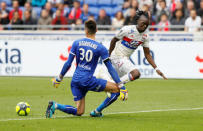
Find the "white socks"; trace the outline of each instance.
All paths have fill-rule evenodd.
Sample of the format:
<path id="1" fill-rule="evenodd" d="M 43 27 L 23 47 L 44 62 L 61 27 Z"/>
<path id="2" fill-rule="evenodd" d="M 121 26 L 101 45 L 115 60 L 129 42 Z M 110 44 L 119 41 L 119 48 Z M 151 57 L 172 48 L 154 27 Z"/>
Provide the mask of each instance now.
<path id="1" fill-rule="evenodd" d="M 133 80 L 132 77 L 133 76 L 129 73 L 127 73 L 127 74 L 120 78 L 122 83 L 124 83 L 124 84 L 128 82 Z"/>

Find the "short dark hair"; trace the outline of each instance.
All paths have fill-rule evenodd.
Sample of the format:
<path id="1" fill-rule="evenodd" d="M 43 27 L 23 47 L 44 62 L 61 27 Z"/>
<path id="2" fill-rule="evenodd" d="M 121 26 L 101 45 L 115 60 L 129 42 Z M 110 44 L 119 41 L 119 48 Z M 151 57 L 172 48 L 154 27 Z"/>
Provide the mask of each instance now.
<path id="1" fill-rule="evenodd" d="M 148 20 L 149 18 L 148 12 L 143 11 L 141 10 L 137 10 L 136 13 L 136 15 L 137 21 L 142 15 L 145 16 Z"/>
<path id="2" fill-rule="evenodd" d="M 88 35 L 89 33 L 91 35 L 96 33 L 97 26 L 95 21 L 91 20 L 87 20 L 86 22 L 85 20 L 85 27 L 88 31 Z"/>

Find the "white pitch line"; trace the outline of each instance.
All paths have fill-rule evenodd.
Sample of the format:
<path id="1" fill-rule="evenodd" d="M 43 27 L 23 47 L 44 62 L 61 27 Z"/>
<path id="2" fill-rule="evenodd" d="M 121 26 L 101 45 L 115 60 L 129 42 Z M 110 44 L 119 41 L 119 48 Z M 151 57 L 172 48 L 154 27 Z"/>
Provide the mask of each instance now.
<path id="1" fill-rule="evenodd" d="M 112 114 L 126 114 L 130 113 L 128 114 L 137 113 L 141 113 L 154 112 L 161 112 L 174 111 L 181 111 L 194 110 L 203 110 L 203 107 L 199 107 L 201 108 L 192 108 L 178 109 L 166 109 L 152 110 L 136 111 L 132 112 L 123 112 L 109 113 L 105 113 L 109 115 Z"/>
<path id="2" fill-rule="evenodd" d="M 167 109 L 151 110 L 136 111 L 130 112 L 121 112 L 109 113 L 105 113 L 105 115 L 120 114 L 126 114 L 139 113 L 143 113 L 156 112 L 160 112 L 175 111 L 180 111 L 195 110 L 203 110 L 203 107 L 198 107 L 200 108 L 192 108 L 176 109 Z M 16 119 L 18 118 L 11 119 L 13 118 L 7 119 L 0 119 L 0 122 L 9 121 L 13 121 L 18 120 L 16 121 L 25 120 L 36 120 L 47 119 L 44 117 L 37 117 L 35 118 L 26 118 Z M 66 116 L 58 116 L 54 118 L 64 118 L 73 117 L 77 117 L 75 116 L 70 115 Z M 90 116 L 86 114 L 87 115 L 82 115 L 85 116 Z"/>

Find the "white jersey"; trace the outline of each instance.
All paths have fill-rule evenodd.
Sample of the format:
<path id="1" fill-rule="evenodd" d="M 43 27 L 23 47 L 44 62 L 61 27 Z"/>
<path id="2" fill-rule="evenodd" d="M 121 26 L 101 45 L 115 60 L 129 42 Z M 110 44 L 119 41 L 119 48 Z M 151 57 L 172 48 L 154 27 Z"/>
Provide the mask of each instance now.
<path id="1" fill-rule="evenodd" d="M 131 25 L 129 26 L 125 26 L 117 33 L 115 37 L 119 39 L 119 41 L 117 41 L 116 46 L 112 53 L 111 57 L 129 57 L 138 47 L 138 46 L 142 45 L 144 47 L 149 47 L 149 40 L 148 35 L 146 31 L 142 33 L 139 33 L 137 29 L 136 25 Z"/>

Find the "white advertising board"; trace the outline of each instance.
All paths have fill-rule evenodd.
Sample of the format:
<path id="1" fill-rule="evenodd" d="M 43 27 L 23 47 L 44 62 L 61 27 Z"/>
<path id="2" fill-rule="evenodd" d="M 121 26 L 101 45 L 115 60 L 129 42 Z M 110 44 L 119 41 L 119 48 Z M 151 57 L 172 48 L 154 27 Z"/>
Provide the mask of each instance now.
<path id="1" fill-rule="evenodd" d="M 64 63 L 67 59 L 69 50 L 70 50 L 73 41 L 63 40 L 54 41 L 48 40 L 22 40 L 18 41 L 10 40 L 5 41 L 1 40 L 0 43 L 0 76 L 55 76 L 59 74 Z M 200 41 L 183 42 L 173 41 L 174 42 L 168 41 L 159 41 L 157 42 L 150 42 L 150 46 L 152 55 L 155 61 L 158 66 L 164 73 L 168 78 L 194 78 L 203 79 L 203 43 Z M 144 56 L 143 51 L 140 46 L 134 53 L 131 57 L 131 60 L 135 63 L 135 68 L 139 69 L 142 75 L 142 78 L 160 78 L 153 69 L 148 63 Z M 74 70 L 76 66 L 75 60 L 72 66 L 68 72 L 66 76 L 72 76 Z M 108 48 L 108 41 L 103 42 Z"/>
<path id="2" fill-rule="evenodd" d="M 150 42 L 150 47 L 152 55 L 157 65 L 168 78 L 195 78 L 202 79 L 203 77 L 203 43 L 199 41 L 200 42 L 184 42 L 167 41 L 160 42 L 162 41 L 158 42 Z M 147 78 L 160 78 L 148 63 L 144 57 L 143 50 L 140 48 L 131 56 L 133 61 L 135 61 L 135 67 L 136 67 L 141 70 L 142 76 L 142 77 Z"/>
<path id="3" fill-rule="evenodd" d="M 71 44 L 65 41 L 16 41 L 11 41 L 3 42 L 5 41 L 0 41 L 1 52 L 0 53 L 0 75 L 7 76 L 56 76 L 60 71 L 64 63 L 67 59 L 68 55 L 68 51 L 71 47 L 72 42 Z M 75 68 L 75 62 L 73 62 L 74 64 L 73 65 L 67 74 L 67 76 L 72 76 L 73 72 Z"/>

